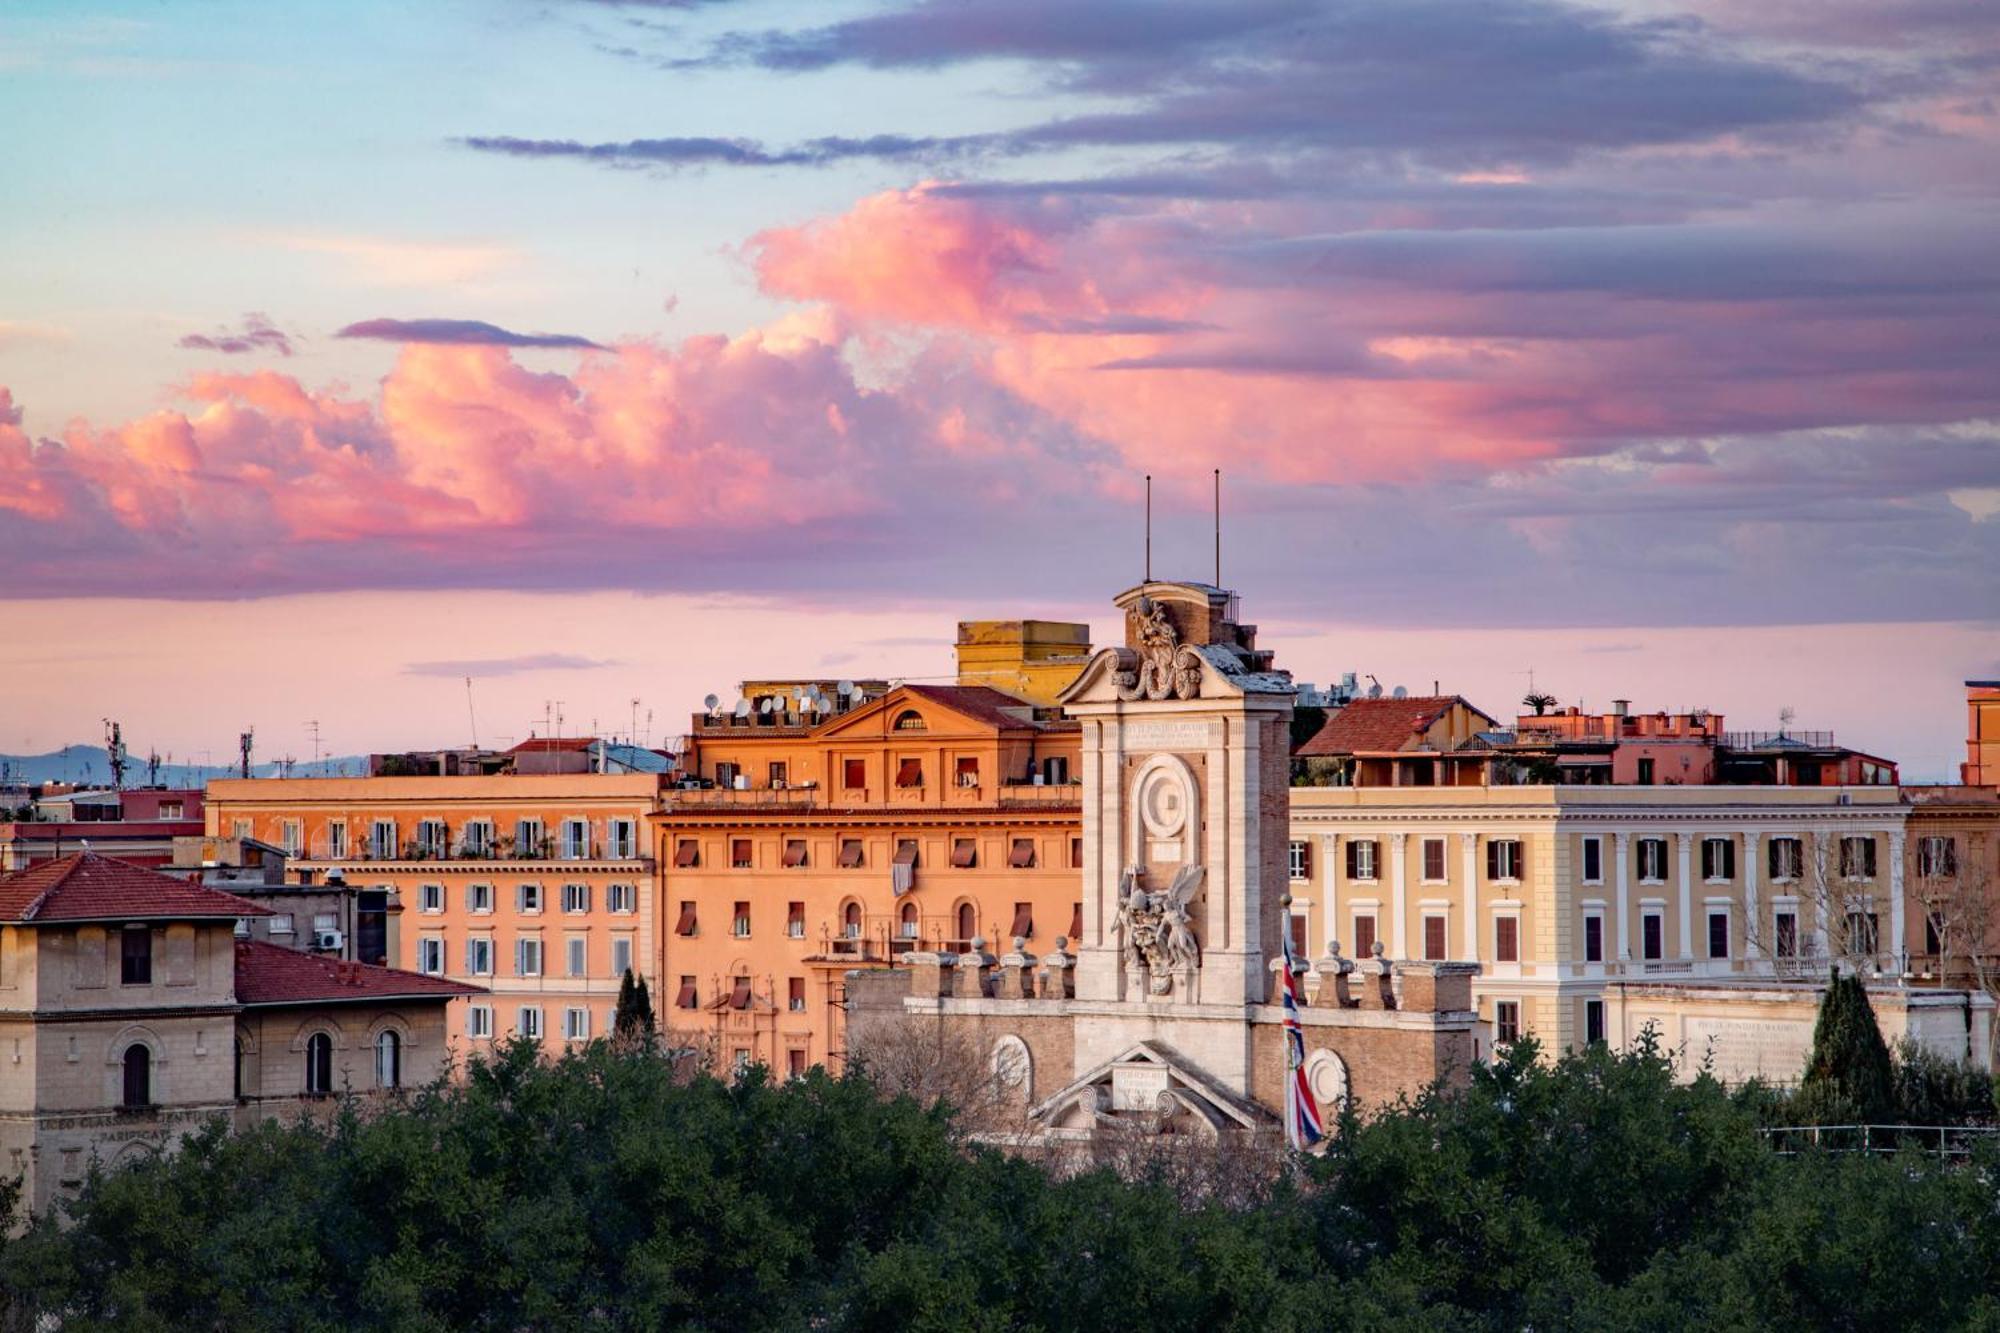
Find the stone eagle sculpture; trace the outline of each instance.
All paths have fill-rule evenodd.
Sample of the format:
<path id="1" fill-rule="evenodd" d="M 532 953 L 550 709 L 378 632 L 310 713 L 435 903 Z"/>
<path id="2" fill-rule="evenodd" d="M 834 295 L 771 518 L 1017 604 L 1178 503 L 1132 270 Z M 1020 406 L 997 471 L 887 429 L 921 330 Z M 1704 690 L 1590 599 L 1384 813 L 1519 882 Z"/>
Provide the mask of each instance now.
<path id="1" fill-rule="evenodd" d="M 1124 961 L 1130 974 L 1143 968 L 1149 976 L 1148 992 L 1155 995 L 1170 994 L 1174 976 L 1192 976 L 1200 961 L 1200 945 L 1192 929 L 1189 907 L 1204 881 L 1205 867 L 1199 864 L 1182 865 L 1165 891 L 1151 892 L 1143 888 L 1141 867 L 1127 867 L 1120 879 L 1119 904 L 1113 928 L 1122 934 Z"/>

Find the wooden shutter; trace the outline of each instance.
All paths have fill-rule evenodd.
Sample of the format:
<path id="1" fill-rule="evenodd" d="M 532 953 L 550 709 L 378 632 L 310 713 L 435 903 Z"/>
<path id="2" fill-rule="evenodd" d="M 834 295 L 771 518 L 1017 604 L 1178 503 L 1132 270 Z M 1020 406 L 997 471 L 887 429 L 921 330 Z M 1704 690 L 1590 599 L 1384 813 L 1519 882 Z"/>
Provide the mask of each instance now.
<path id="1" fill-rule="evenodd" d="M 693 936 L 697 931 L 697 910 L 696 903 L 692 901 L 684 901 L 681 905 L 680 913 L 676 927 L 676 934 L 682 936 Z"/>

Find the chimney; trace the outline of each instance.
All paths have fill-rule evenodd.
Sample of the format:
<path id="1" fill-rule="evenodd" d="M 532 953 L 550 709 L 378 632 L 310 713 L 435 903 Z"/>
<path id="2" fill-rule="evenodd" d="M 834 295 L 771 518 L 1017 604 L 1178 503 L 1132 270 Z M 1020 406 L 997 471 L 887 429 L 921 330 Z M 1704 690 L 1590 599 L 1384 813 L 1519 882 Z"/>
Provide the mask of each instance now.
<path id="1" fill-rule="evenodd" d="M 1612 715 L 1621 719 L 1628 716 L 1630 701 L 1625 699 L 1613 699 L 1612 704 Z"/>

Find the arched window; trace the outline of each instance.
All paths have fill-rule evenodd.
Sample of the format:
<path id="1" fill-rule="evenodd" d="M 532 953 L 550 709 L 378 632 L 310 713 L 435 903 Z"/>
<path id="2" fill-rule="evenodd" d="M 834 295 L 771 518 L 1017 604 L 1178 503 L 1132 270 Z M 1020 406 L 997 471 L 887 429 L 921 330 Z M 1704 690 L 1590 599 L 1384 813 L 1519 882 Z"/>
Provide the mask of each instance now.
<path id="1" fill-rule="evenodd" d="M 844 938 L 857 938 L 861 935 L 862 917 L 860 904 L 856 901 L 851 900 L 843 907 L 842 920 L 842 933 Z"/>
<path id="2" fill-rule="evenodd" d="M 401 1044 L 399 1034 L 392 1030 L 384 1030 L 378 1035 L 375 1045 L 377 1087 L 384 1089 L 394 1089 L 400 1087 L 400 1050 Z"/>
<path id="3" fill-rule="evenodd" d="M 899 914 L 900 935 L 905 939 L 917 939 L 919 932 L 919 914 L 916 904 L 912 902 L 905 902 L 900 909 Z"/>
<path id="4" fill-rule="evenodd" d="M 305 1055 L 306 1093 L 311 1094 L 326 1094 L 332 1091 L 332 1062 L 333 1046 L 331 1037 L 322 1031 L 311 1036 L 306 1044 Z"/>
<path id="5" fill-rule="evenodd" d="M 926 729 L 926 723 L 921 714 L 914 710 L 906 710 L 897 716 L 894 723 L 894 729 L 898 731 L 921 731 Z"/>
<path id="6" fill-rule="evenodd" d="M 966 902 L 960 904 L 956 914 L 957 932 L 956 939 L 965 946 L 977 933 L 976 912 L 974 904 Z"/>
<path id="7" fill-rule="evenodd" d="M 152 1105 L 151 1064 L 151 1052 L 144 1044 L 134 1043 L 125 1050 L 123 1057 L 123 1083 L 122 1106 L 127 1109 L 142 1109 Z"/>

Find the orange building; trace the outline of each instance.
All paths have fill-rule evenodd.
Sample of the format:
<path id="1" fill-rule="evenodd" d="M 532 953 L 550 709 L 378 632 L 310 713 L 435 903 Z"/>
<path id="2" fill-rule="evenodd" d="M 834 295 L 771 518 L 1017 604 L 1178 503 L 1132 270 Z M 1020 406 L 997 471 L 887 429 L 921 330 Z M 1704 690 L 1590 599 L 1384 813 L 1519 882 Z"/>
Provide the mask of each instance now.
<path id="1" fill-rule="evenodd" d="M 517 1033 L 536 1037 L 549 1049 L 609 1032 L 622 973 L 629 967 L 658 993 L 654 866 L 644 823 L 658 808 L 663 774 L 505 773 L 483 775 L 221 780 L 210 783 L 205 817 L 210 836 L 229 829 L 287 849 L 291 873 L 307 884 L 337 878 L 383 896 L 398 925 L 385 936 L 391 966 L 472 983 L 492 992 L 452 1011 L 452 1036 L 465 1049 Z M 299 921 L 296 930 L 319 932 L 322 923 Z"/>
<path id="2" fill-rule="evenodd" d="M 1970 786 L 2000 786 L 2000 680 L 1970 680 L 1965 682 L 1968 708 L 1967 759 L 1961 770 L 1961 783 Z"/>
<path id="3" fill-rule="evenodd" d="M 840 1060 L 843 1040 L 844 974 L 851 969 L 890 965 L 907 952 L 969 949 L 976 938 L 1000 954 L 1019 936 L 1036 952 L 1078 933 L 1080 871 L 1079 728 L 1050 710 L 982 685 L 904 685 L 870 697 L 863 689 L 827 697 L 825 707 L 698 715 L 683 756 L 684 777 L 653 818 L 662 921 L 659 1000 L 663 1028 L 713 1044 L 718 1059 L 731 1065 L 760 1061 L 785 1074 Z"/>

